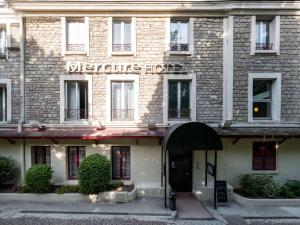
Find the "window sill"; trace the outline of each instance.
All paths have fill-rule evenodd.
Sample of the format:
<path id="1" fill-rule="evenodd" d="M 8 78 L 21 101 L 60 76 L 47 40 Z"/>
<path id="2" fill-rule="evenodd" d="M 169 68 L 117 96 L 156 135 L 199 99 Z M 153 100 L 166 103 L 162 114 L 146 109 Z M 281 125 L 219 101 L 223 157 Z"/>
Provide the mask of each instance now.
<path id="1" fill-rule="evenodd" d="M 169 54 L 172 55 L 192 55 L 192 52 L 188 51 L 170 51 Z"/>
<path id="2" fill-rule="evenodd" d="M 62 54 L 64 55 L 87 55 L 87 52 L 85 51 L 67 51 Z"/>
<path id="3" fill-rule="evenodd" d="M 82 125 L 89 125 L 90 123 L 90 121 L 88 120 L 74 120 L 72 121 L 63 121 L 62 124 L 72 124 L 79 125 L 77 124 Z"/>
<path id="4" fill-rule="evenodd" d="M 168 119 L 167 124 L 175 124 L 185 122 L 194 121 L 191 119 L 179 119 L 175 120 L 169 120 Z"/>
<path id="5" fill-rule="evenodd" d="M 277 175 L 279 174 L 278 170 L 253 170 L 250 172 L 254 175 Z"/>
<path id="6" fill-rule="evenodd" d="M 278 54 L 280 53 L 276 50 L 255 50 L 254 53 L 257 54 Z"/>
<path id="7" fill-rule="evenodd" d="M 280 122 L 279 120 L 275 120 L 269 119 L 270 120 L 266 119 L 259 120 L 257 119 L 253 119 L 249 121 L 249 123 L 254 124 L 269 124 L 280 123 Z"/>
<path id="8" fill-rule="evenodd" d="M 112 52 L 111 55 L 114 56 L 133 56 L 134 54 L 134 52 L 132 51 L 128 51 L 130 52 Z"/>

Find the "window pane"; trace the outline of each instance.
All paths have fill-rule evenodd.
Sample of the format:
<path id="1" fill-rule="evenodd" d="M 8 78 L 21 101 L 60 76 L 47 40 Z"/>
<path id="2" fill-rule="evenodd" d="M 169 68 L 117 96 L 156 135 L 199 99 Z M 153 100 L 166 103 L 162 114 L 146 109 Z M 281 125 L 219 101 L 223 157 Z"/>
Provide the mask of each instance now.
<path id="1" fill-rule="evenodd" d="M 122 83 L 120 82 L 112 82 L 112 88 L 111 86 L 112 96 L 112 101 L 111 105 L 112 109 L 112 120 L 117 120 L 119 118 L 119 114 L 122 106 L 122 95 L 121 97 Z"/>
<path id="2" fill-rule="evenodd" d="M 85 33 L 86 35 L 85 29 L 85 25 L 84 21 L 67 21 L 67 50 L 70 51 L 84 51 L 85 49 Z"/>
<path id="3" fill-rule="evenodd" d="M 180 94 L 181 99 L 180 114 L 180 118 L 189 118 L 190 116 L 190 82 L 188 81 L 181 81 L 181 89 Z"/>
<path id="4" fill-rule="evenodd" d="M 113 24 L 113 44 L 121 44 L 121 22 L 117 21 L 114 21 Z"/>
<path id="5" fill-rule="evenodd" d="M 121 160 L 120 162 L 121 156 L 121 151 L 120 147 L 115 146 L 113 147 L 112 148 L 112 177 L 113 179 L 117 179 L 121 178 Z"/>
<path id="6" fill-rule="evenodd" d="M 169 85 L 168 96 L 169 94 L 168 104 L 169 118 L 177 118 L 178 98 L 178 82 L 176 81 L 169 81 Z"/>
<path id="7" fill-rule="evenodd" d="M 253 117 L 256 118 L 271 118 L 271 102 L 254 102 L 253 105 Z"/>
<path id="8" fill-rule="evenodd" d="M 79 90 L 79 109 L 80 111 L 78 117 L 80 117 L 80 119 L 88 119 L 88 83 L 86 82 L 78 82 Z"/>
<path id="9" fill-rule="evenodd" d="M 276 170 L 276 143 L 274 142 L 254 142 L 253 145 L 253 170 Z"/>
<path id="10" fill-rule="evenodd" d="M 77 178 L 78 168 L 80 164 L 80 163 L 85 157 L 85 147 L 70 146 L 68 149 L 68 158 L 69 178 L 73 179 L 76 178 Z"/>
<path id="11" fill-rule="evenodd" d="M 183 44 L 187 44 L 189 43 L 188 38 L 188 27 L 189 23 L 187 22 L 180 22 L 180 43 Z"/>
<path id="12" fill-rule="evenodd" d="M 130 155 L 130 147 L 120 146 L 113 146 L 112 149 L 112 178 L 115 179 L 130 179 L 131 168 Z"/>
<path id="13" fill-rule="evenodd" d="M 0 55 L 1 55 L 5 54 L 6 42 L 6 33 L 5 29 L 0 27 Z"/>
<path id="14" fill-rule="evenodd" d="M 170 38 L 171 44 L 177 44 L 178 42 L 178 23 L 176 22 L 171 22 L 170 33 Z"/>
<path id="15" fill-rule="evenodd" d="M 256 22 L 256 43 L 260 43 L 260 22 Z"/>
<path id="16" fill-rule="evenodd" d="M 46 164 L 50 166 L 51 162 L 51 158 L 50 154 L 51 154 L 49 146 L 34 146 L 32 149 L 32 164 Z"/>
<path id="17" fill-rule="evenodd" d="M 127 45 L 129 44 L 130 46 L 131 42 L 131 22 L 124 22 L 124 44 Z"/>
<path id="18" fill-rule="evenodd" d="M 123 166 L 124 170 L 123 172 L 124 178 L 129 179 L 130 179 L 131 173 L 131 169 L 130 152 L 130 148 L 128 147 L 123 147 L 123 154 L 122 154 L 124 158 L 123 159 Z"/>
<path id="19" fill-rule="evenodd" d="M 270 80 L 253 80 L 253 99 L 256 100 L 271 99 L 271 95 L 272 81 Z"/>

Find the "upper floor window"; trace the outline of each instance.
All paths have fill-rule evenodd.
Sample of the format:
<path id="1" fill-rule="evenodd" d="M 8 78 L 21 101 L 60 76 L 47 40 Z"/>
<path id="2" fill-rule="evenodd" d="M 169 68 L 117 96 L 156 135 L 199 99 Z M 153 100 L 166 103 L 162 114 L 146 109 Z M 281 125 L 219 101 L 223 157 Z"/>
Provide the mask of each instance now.
<path id="1" fill-rule="evenodd" d="M 189 20 L 171 20 L 170 25 L 170 51 L 189 51 L 189 34 L 190 36 L 189 27 Z"/>
<path id="2" fill-rule="evenodd" d="M 278 16 L 273 17 L 267 16 L 253 16 L 252 19 L 252 31 L 251 44 L 252 42 L 251 50 L 251 54 L 260 53 L 275 53 L 279 54 L 280 34 L 280 17 Z"/>
<path id="3" fill-rule="evenodd" d="M 249 122 L 257 121 L 255 122 L 268 121 L 279 121 L 280 119 L 281 92 L 281 78 L 280 74 L 274 74 L 249 74 L 249 98 L 248 96 L 249 102 Z"/>
<path id="4" fill-rule="evenodd" d="M 5 26 L 0 24 L 0 58 L 5 58 L 6 54 L 6 46 L 7 48 L 6 43 L 6 24 Z"/>
<path id="5" fill-rule="evenodd" d="M 50 147 L 48 146 L 33 146 L 32 149 L 32 165 L 39 164 L 45 164 L 49 165 L 51 164 Z"/>
<path id="6" fill-rule="evenodd" d="M 111 120 L 114 121 L 133 121 L 134 119 L 134 82 L 132 81 L 112 81 L 111 86 L 111 92 L 112 90 L 111 97 L 112 95 L 111 104 L 111 113 L 112 117 Z"/>
<path id="7" fill-rule="evenodd" d="M 253 152 L 252 169 L 255 170 L 276 170 L 276 142 L 254 142 L 253 145 Z"/>
<path id="8" fill-rule="evenodd" d="M 169 120 L 184 119 L 190 119 L 191 117 L 190 96 L 191 92 L 190 89 L 191 85 L 191 81 L 185 80 L 177 81 L 179 80 L 169 80 L 168 87 L 168 97 L 169 95 L 168 104 L 168 116 Z"/>
<path id="9" fill-rule="evenodd" d="M 69 146 L 67 150 L 68 172 L 68 178 L 71 179 L 77 179 L 78 169 L 80 164 L 83 160 L 85 158 L 86 152 L 86 151 L 84 146 Z"/>
<path id="10" fill-rule="evenodd" d="M 73 121 L 85 119 L 88 119 L 88 114 L 89 116 L 88 109 L 88 81 L 65 81 L 65 121 Z"/>
<path id="11" fill-rule="evenodd" d="M 89 54 L 89 18 L 87 17 L 69 17 L 71 18 L 62 17 L 61 21 L 62 23 L 62 51 L 63 55 L 66 54 Z"/>
<path id="12" fill-rule="evenodd" d="M 7 121 L 7 89 L 5 84 L 0 84 L 0 122 L 4 122 Z"/>

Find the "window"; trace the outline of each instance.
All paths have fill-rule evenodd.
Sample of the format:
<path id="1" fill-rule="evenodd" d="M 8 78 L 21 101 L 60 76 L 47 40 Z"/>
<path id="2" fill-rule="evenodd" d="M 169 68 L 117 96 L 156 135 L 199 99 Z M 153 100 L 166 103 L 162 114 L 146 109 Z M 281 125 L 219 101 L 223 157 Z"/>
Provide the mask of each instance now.
<path id="1" fill-rule="evenodd" d="M 190 99 L 190 87 L 191 82 L 189 81 L 182 81 L 170 80 L 168 84 L 168 97 L 169 95 L 168 104 L 168 116 L 169 120 L 176 119 L 189 119 L 191 118 Z"/>
<path id="2" fill-rule="evenodd" d="M 6 43 L 6 25 L 1 25 L 0 23 L 0 58 L 5 58 L 6 56 L 6 46 L 7 48 Z"/>
<path id="3" fill-rule="evenodd" d="M 170 51 L 188 51 L 190 50 L 189 45 L 189 32 L 190 34 L 189 27 L 189 21 L 187 20 L 171 20 L 170 27 Z"/>
<path id="4" fill-rule="evenodd" d="M 46 164 L 50 166 L 51 162 L 50 151 L 50 147 L 48 146 L 33 146 L 32 149 L 32 165 L 39 164 Z"/>
<path id="5" fill-rule="evenodd" d="M 112 51 L 115 52 L 128 52 L 132 51 L 132 47 L 131 36 L 132 35 L 131 28 L 132 30 L 131 24 L 131 20 L 114 20 L 113 23 L 112 38 L 113 36 Z"/>
<path id="6" fill-rule="evenodd" d="M 4 122 L 7 121 L 7 90 L 6 85 L 0 84 L 0 122 Z"/>
<path id="7" fill-rule="evenodd" d="M 275 73 L 249 73 L 248 90 L 249 95 L 248 96 L 248 121 L 251 122 L 280 122 L 281 106 L 281 74 Z"/>
<path id="8" fill-rule="evenodd" d="M 62 55 L 69 54 L 84 54 L 89 55 L 89 17 L 71 17 L 67 18 L 65 17 L 61 17 L 62 33 Z"/>
<path id="9" fill-rule="evenodd" d="M 132 81 L 112 81 L 111 84 L 111 97 L 112 95 L 111 102 L 111 116 L 112 116 L 111 120 L 114 121 L 124 121 L 122 120 L 133 121 L 134 119 L 134 82 Z"/>
<path id="10" fill-rule="evenodd" d="M 80 164 L 85 157 L 85 147 L 83 146 L 69 146 L 67 151 L 68 159 L 68 175 L 69 179 L 76 179 L 77 177 L 78 169 Z"/>
<path id="11" fill-rule="evenodd" d="M 276 143 L 274 142 L 254 142 L 253 145 L 253 156 L 252 169 L 255 170 L 276 170 Z"/>
<path id="12" fill-rule="evenodd" d="M 65 121 L 70 121 L 88 119 L 88 114 L 89 116 L 88 109 L 88 81 L 65 81 Z"/>
<path id="13" fill-rule="evenodd" d="M 130 153 L 130 147 L 126 146 L 112 146 L 112 178 L 115 179 L 121 179 L 123 180 L 130 179 L 131 170 Z"/>
<path id="14" fill-rule="evenodd" d="M 252 16 L 252 20 L 251 49 L 251 54 L 253 55 L 256 53 L 274 53 L 279 54 L 280 36 L 280 16 L 274 16 L 276 17 L 268 16 L 264 16 L 266 15 L 262 16 Z"/>
<path id="15" fill-rule="evenodd" d="M 85 23 L 84 18 L 80 18 L 82 19 L 68 19 L 67 22 L 67 39 L 66 50 L 69 51 L 85 51 Z"/>
<path id="16" fill-rule="evenodd" d="M 271 119 L 272 117 L 271 113 L 272 103 L 272 80 L 268 80 L 254 79 L 253 82 L 253 118 L 256 119 Z"/>

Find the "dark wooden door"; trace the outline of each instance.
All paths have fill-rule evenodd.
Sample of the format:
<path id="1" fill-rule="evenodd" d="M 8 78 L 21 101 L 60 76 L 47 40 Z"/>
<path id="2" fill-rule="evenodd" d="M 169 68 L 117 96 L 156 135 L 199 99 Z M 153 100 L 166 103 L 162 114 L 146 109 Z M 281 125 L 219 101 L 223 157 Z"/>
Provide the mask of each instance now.
<path id="1" fill-rule="evenodd" d="M 175 189 L 176 192 L 191 192 L 192 190 L 192 154 L 191 150 L 186 152 L 170 153 L 170 163 L 169 167 L 170 175 L 169 179 L 171 187 Z"/>

